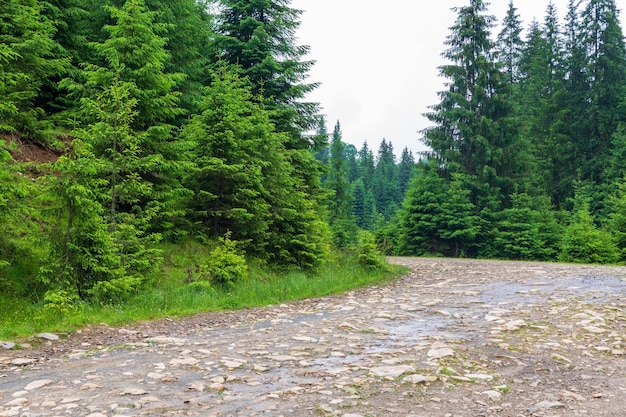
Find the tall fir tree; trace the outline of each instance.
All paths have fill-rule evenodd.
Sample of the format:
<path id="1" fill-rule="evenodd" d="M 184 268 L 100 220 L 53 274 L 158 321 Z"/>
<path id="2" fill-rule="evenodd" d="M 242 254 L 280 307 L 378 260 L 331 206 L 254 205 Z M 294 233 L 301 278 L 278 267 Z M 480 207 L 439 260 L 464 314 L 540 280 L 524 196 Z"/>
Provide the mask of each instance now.
<path id="1" fill-rule="evenodd" d="M 290 139 L 289 147 L 293 149 L 302 149 L 317 148 L 324 144 L 315 143 L 315 136 L 308 138 L 302 133 L 317 128 L 319 104 L 303 101 L 307 94 L 316 88 L 318 84 L 305 82 L 313 62 L 302 60 L 309 51 L 309 46 L 297 45 L 295 33 L 300 24 L 299 18 L 303 12 L 290 7 L 291 0 L 255 1 L 221 0 L 220 14 L 217 19 L 216 58 L 231 64 L 241 66 L 243 75 L 249 79 L 252 85 L 253 93 L 266 99 L 265 103 L 273 113 L 272 119 L 278 131 L 287 133 Z"/>
<path id="2" fill-rule="evenodd" d="M 61 74 L 68 67 L 69 59 L 59 55 L 60 47 L 54 38 L 56 33 L 55 21 L 46 18 L 42 2 L 31 0 L 9 0 L 0 3 L 0 132 L 18 132 L 26 136 L 37 137 L 43 127 L 41 123 L 44 115 L 43 109 L 35 104 L 36 100 L 48 78 Z"/>
<path id="3" fill-rule="evenodd" d="M 486 14 L 486 4 L 480 0 L 470 0 L 469 5 L 453 9 L 459 14 L 446 41 L 448 48 L 442 55 L 451 62 L 440 67 L 441 76 L 447 79 L 447 90 L 439 93 L 441 100 L 426 117 L 436 125 L 425 130 L 423 141 L 431 150 L 428 154 L 429 158 L 437 160 L 444 168 L 443 174 L 449 178 L 456 172 L 466 175 L 472 190 L 472 201 L 480 207 L 486 206 L 495 197 L 500 196 L 501 203 L 507 204 L 508 196 L 518 187 L 522 186 L 527 173 L 527 163 L 528 157 L 525 144 L 520 138 L 518 123 L 514 117 L 510 94 L 510 87 L 494 58 L 494 45 L 490 38 L 490 32 L 495 18 Z"/>
<path id="4" fill-rule="evenodd" d="M 174 120 L 184 112 L 179 106 L 180 93 L 176 91 L 176 85 L 184 78 L 184 74 L 167 72 L 165 64 L 170 57 L 165 49 L 166 39 L 158 34 L 166 29 L 164 24 L 154 23 L 154 13 L 148 10 L 143 0 L 127 0 L 121 8 L 105 5 L 113 20 L 113 24 L 104 27 L 110 35 L 104 42 L 92 44 L 105 66 L 87 64 L 85 71 L 87 93 L 84 99 L 89 101 L 116 80 L 126 85 L 129 90 L 129 99 L 136 100 L 135 113 L 129 127 L 138 138 L 135 150 L 137 161 L 132 168 L 132 175 L 138 176 L 143 184 L 151 189 L 150 194 L 128 204 L 120 204 L 119 210 L 130 211 L 135 206 L 151 212 L 156 209 L 160 216 L 152 222 L 153 230 L 177 234 L 174 227 L 184 214 L 184 201 L 189 195 L 180 182 L 183 172 L 190 165 L 184 161 L 187 145 L 175 138 Z M 84 105 L 82 121 L 89 123 L 93 121 L 93 114 Z M 111 151 L 110 144 L 94 149 L 98 157 Z"/>
<path id="5" fill-rule="evenodd" d="M 374 177 L 375 165 L 374 155 L 366 140 L 362 146 L 358 153 L 359 171 L 359 176 L 363 181 L 366 189 L 373 189 L 373 181 Z"/>
<path id="6" fill-rule="evenodd" d="M 401 200 L 401 196 L 399 184 L 398 173 L 393 146 L 389 141 L 383 139 L 379 147 L 372 185 L 373 192 L 376 202 L 376 206 L 380 213 L 387 219 L 396 211 Z"/>
<path id="7" fill-rule="evenodd" d="M 407 188 L 414 171 L 416 162 L 412 152 L 406 146 L 402 151 L 400 161 L 398 168 L 398 183 L 400 194 L 403 200 L 406 193 Z"/>
<path id="8" fill-rule="evenodd" d="M 582 159 L 583 179 L 589 179 L 598 185 L 602 182 L 606 161 L 611 152 L 612 138 L 620 122 L 626 121 L 626 107 L 624 101 L 626 94 L 626 49 L 623 32 L 620 26 L 617 8 L 614 0 L 589 0 L 582 12 L 582 40 L 586 50 L 587 59 L 586 70 L 589 86 L 589 94 L 586 98 L 588 103 L 586 116 L 588 138 L 579 143 Z"/>
<path id="9" fill-rule="evenodd" d="M 564 80 L 565 71 L 562 57 L 564 53 L 556 9 L 553 3 L 549 3 L 543 26 L 533 21 L 530 28 L 520 67 L 522 75 L 517 87 L 520 92 L 520 115 L 523 121 L 524 136 L 529 140 L 532 151 L 535 168 L 533 178 L 536 189 L 550 194 L 556 204 L 560 204 L 566 196 L 571 173 L 566 167 L 571 167 L 572 159 L 574 155 L 573 147 L 564 122 L 567 114 L 564 110 L 565 92 Z"/>
<path id="10" fill-rule="evenodd" d="M 338 120 L 333 130 L 332 139 L 330 145 L 330 157 L 328 175 L 325 185 L 330 191 L 329 204 L 328 202 L 329 220 L 330 226 L 333 233 L 335 244 L 339 247 L 346 247 L 356 240 L 356 229 L 354 220 L 351 211 L 351 206 L 353 198 L 348 177 L 348 170 L 345 150 L 346 146 L 342 139 L 342 135 L 340 122 Z"/>
<path id="11" fill-rule="evenodd" d="M 204 98 L 200 104 L 201 113 L 193 117 L 182 133 L 183 137 L 194 144 L 192 153 L 195 166 L 189 176 L 189 186 L 194 192 L 194 198 L 190 200 L 193 223 L 201 225 L 201 233 L 210 237 L 218 237 L 230 232 L 233 238 L 246 246 L 249 252 L 264 256 L 269 237 L 269 223 L 271 219 L 271 206 L 268 196 L 271 191 L 270 178 L 266 178 L 270 163 L 277 164 L 283 154 L 281 136 L 274 133 L 268 114 L 255 102 L 249 89 L 236 73 L 223 71 L 214 75 L 212 84 L 206 89 Z"/>
<path id="12" fill-rule="evenodd" d="M 520 17 L 512 0 L 509 3 L 507 13 L 502 23 L 502 29 L 498 35 L 497 44 L 498 59 L 502 64 L 502 69 L 508 76 L 508 81 L 512 86 L 519 80 L 519 68 L 522 51 L 524 44 L 521 37 L 522 30 Z"/>

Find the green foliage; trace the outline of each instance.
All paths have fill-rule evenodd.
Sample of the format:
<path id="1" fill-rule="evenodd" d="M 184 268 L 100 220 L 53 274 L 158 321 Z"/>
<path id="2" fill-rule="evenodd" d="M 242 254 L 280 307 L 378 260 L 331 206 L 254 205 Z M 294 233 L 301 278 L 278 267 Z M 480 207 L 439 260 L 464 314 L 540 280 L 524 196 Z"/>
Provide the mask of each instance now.
<path id="1" fill-rule="evenodd" d="M 620 254 L 612 239 L 610 234 L 606 231 L 597 228 L 590 213 L 588 203 L 583 203 L 581 207 L 576 211 L 570 223 L 566 228 L 564 233 L 559 256 L 559 260 L 563 262 L 582 263 L 591 263 L 608 264 L 615 263 L 619 260 Z"/>
<path id="2" fill-rule="evenodd" d="M 374 235 L 368 231 L 360 231 L 358 237 L 358 243 L 356 247 L 357 261 L 358 265 L 365 268 L 374 269 L 384 268 L 385 264 L 385 261 L 383 256 L 378 249 Z"/>
<path id="3" fill-rule="evenodd" d="M 150 275 L 143 286 L 136 291 L 133 297 L 117 301 L 113 304 L 85 303 L 71 297 L 72 292 L 62 293 L 58 305 L 66 305 L 69 310 L 61 315 L 58 310 L 42 308 L 44 304 L 29 302 L 22 298 L 11 298 L 0 292 L 0 338 L 5 340 L 44 331 L 59 331 L 68 332 L 92 324 L 124 325 L 134 321 L 166 317 L 184 316 L 201 312 L 238 308 L 248 308 L 340 293 L 368 285 L 384 282 L 406 271 L 393 265 L 383 269 L 360 268 L 354 256 L 343 257 L 338 263 L 330 263 L 322 267 L 315 273 L 294 270 L 280 272 L 273 268 L 262 267 L 263 262 L 250 262 L 248 272 L 248 278 L 238 282 L 234 288 L 215 287 L 207 281 L 187 282 L 187 268 L 178 266 L 201 260 L 209 251 L 208 247 L 192 241 L 186 240 L 176 245 L 170 244 L 162 245 L 167 260 L 162 271 Z M 66 295 L 70 297 L 73 308 L 67 305 Z"/>
<path id="4" fill-rule="evenodd" d="M 607 226 L 613 238 L 613 241 L 617 248 L 620 254 L 620 261 L 626 261 L 626 175 L 617 185 L 616 190 L 609 198 L 609 204 L 611 209 L 611 213 L 608 219 Z"/>
<path id="5" fill-rule="evenodd" d="M 282 0 L 257 2 L 229 0 L 222 0 L 217 23 L 217 35 L 214 43 L 216 50 L 214 56 L 218 56 L 228 64 L 240 66 L 244 77 L 251 83 L 253 94 L 264 98 L 263 103 L 272 113 L 272 121 L 278 132 L 287 134 L 288 140 L 288 148 L 306 150 L 319 148 L 322 143 L 316 143 L 316 139 L 325 139 L 318 136 L 307 138 L 303 133 L 318 127 L 318 104 L 304 102 L 306 95 L 317 87 L 316 83 L 308 84 L 304 83 L 313 62 L 303 60 L 310 47 L 296 45 L 296 31 L 300 24 L 299 19 L 302 11 L 290 8 L 288 2 Z M 306 170 L 307 166 L 301 166 L 301 170 Z"/>
<path id="6" fill-rule="evenodd" d="M 230 239 L 230 233 L 218 239 L 218 245 L 211 251 L 208 261 L 200 267 L 200 278 L 208 281 L 212 284 L 220 287 L 233 288 L 241 281 L 247 277 L 248 268 L 245 257 L 241 254 L 237 247 L 237 242 Z"/>
<path id="7" fill-rule="evenodd" d="M 66 59 L 55 56 L 58 46 L 53 38 L 56 30 L 55 23 L 42 15 L 43 3 L 32 0 L 7 0 L 0 4 L 0 132 L 16 132 L 33 137 L 43 128 L 43 111 L 33 105 L 46 78 L 59 74 L 66 68 L 68 63 Z"/>
<path id="8" fill-rule="evenodd" d="M 57 315 L 61 318 L 74 310 L 79 299 L 77 294 L 66 290 L 57 289 L 47 291 L 44 296 L 44 314 L 48 314 Z"/>
<path id="9" fill-rule="evenodd" d="M 464 175 L 464 181 L 470 185 L 471 201 L 481 210 L 493 201 L 494 197 L 501 197 L 503 205 L 507 205 L 506 197 L 514 191 L 515 186 L 523 184 L 528 171 L 526 150 L 519 131 L 519 123 L 514 117 L 514 108 L 511 99 L 511 86 L 496 61 L 490 32 L 495 18 L 486 13 L 486 3 L 479 0 L 457 9 L 458 16 L 446 41 L 448 48 L 442 55 L 451 62 L 440 67 L 441 76 L 447 79 L 447 89 L 439 94 L 441 101 L 425 116 L 436 125 L 425 130 L 423 141 L 430 149 L 429 157 L 441 165 L 443 176 L 449 179 L 451 174 L 457 172 Z"/>
<path id="10" fill-rule="evenodd" d="M 497 232 L 494 246 L 498 249 L 498 256 L 508 259 L 531 260 L 539 260 L 548 261 L 554 259 L 558 252 L 562 231 L 545 198 L 539 198 L 535 200 L 526 194 L 513 194 L 512 199 L 512 207 L 503 211 L 497 226 Z"/>

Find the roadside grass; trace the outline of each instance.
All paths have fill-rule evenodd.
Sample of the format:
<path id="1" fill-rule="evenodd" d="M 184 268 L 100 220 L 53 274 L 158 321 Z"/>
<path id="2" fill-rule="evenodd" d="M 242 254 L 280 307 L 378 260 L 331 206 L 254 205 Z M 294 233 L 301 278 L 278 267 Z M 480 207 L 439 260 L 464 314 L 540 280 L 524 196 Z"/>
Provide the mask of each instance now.
<path id="1" fill-rule="evenodd" d="M 209 253 L 207 248 L 192 243 L 165 247 L 165 262 L 159 272 L 146 278 L 146 285 L 129 298 L 100 304 L 81 302 L 59 309 L 45 307 L 44 302 L 0 294 L 0 340 L 19 340 L 41 332 L 70 333 L 82 327 L 97 324 L 116 326 L 165 317 L 181 317 L 199 313 L 249 308 L 341 293 L 357 288 L 388 281 L 406 272 L 406 268 L 390 265 L 380 269 L 361 268 L 354 257 L 348 255 L 312 274 L 296 271 L 275 271 L 251 261 L 249 265 L 248 277 L 230 288 L 217 287 L 198 279 L 193 282 L 188 282 L 190 267 L 193 271 Z"/>

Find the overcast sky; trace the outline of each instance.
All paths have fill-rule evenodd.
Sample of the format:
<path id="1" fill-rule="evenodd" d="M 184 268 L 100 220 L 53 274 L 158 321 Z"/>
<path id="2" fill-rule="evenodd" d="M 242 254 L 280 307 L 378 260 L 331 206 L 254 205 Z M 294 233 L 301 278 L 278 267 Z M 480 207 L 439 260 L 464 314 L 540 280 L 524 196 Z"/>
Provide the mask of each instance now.
<path id="1" fill-rule="evenodd" d="M 308 81 L 322 83 L 307 99 L 321 103 L 330 132 L 338 119 L 341 124 L 344 141 L 360 148 L 366 139 L 375 154 L 383 137 L 392 142 L 397 156 L 405 146 L 414 152 L 424 149 L 419 131 L 429 126 L 429 121 L 421 115 L 428 111 L 428 107 L 438 102 L 437 92 L 443 90 L 443 79 L 439 77 L 438 67 L 444 63 L 440 54 L 446 49 L 444 42 L 457 16 L 450 8 L 469 5 L 469 0 L 386 0 L 382 2 L 366 2 L 362 0 L 292 0 L 291 7 L 303 11 L 297 44 L 310 46 L 311 52 L 308 58 L 316 61 Z M 525 30 L 534 19 L 543 23 L 548 1 L 532 0 L 513 0 Z M 492 0 L 488 11 L 500 22 L 506 14 L 509 0 Z M 553 0 L 562 21 L 567 11 L 568 0 Z M 626 9 L 626 0 L 616 0 L 618 10 Z M 500 28 L 495 28 L 492 34 L 494 40 Z"/>

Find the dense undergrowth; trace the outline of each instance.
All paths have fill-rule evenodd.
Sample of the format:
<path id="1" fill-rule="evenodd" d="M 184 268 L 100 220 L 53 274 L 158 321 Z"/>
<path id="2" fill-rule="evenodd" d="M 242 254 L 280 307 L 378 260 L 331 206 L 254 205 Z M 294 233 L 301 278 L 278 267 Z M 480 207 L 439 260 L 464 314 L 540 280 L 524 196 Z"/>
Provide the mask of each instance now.
<path id="1" fill-rule="evenodd" d="M 375 267 L 368 266 L 357 253 L 343 253 L 340 261 L 330 262 L 314 273 L 295 270 L 274 270 L 253 260 L 248 260 L 246 274 L 237 281 L 237 285 L 222 285 L 211 281 L 203 271 L 203 267 L 211 257 L 211 248 L 196 242 L 188 241 L 182 244 L 161 245 L 164 257 L 163 267 L 146 278 L 145 285 L 123 298 L 106 302 L 85 302 L 65 297 L 57 291 L 55 297 L 20 297 L 9 294 L 0 294 L 0 340 L 23 338 L 41 332 L 53 332 L 66 333 L 92 324 L 123 325 L 138 321 L 168 317 L 179 317 L 192 315 L 196 313 L 249 308 L 341 293 L 348 290 L 391 279 L 404 272 L 403 268 L 382 263 Z"/>

